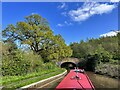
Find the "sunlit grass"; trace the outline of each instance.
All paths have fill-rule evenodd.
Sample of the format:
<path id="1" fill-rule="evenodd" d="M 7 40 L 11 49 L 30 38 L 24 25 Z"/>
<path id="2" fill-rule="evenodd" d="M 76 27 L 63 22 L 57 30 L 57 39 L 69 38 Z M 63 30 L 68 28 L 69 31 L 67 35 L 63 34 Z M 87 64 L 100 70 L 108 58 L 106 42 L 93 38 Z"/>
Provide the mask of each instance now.
<path id="1" fill-rule="evenodd" d="M 4 87 L 11 88 L 17 88 L 30 84 L 34 82 L 41 81 L 39 80 L 45 79 L 52 76 L 56 75 L 63 72 L 64 70 L 65 69 L 56 68 L 55 69 L 43 71 L 41 72 L 36 73 L 38 72 L 34 73 L 32 73 L 22 76 L 6 76 L 2 78 L 2 82 L 0 82 L 1 83 L 2 83 Z"/>

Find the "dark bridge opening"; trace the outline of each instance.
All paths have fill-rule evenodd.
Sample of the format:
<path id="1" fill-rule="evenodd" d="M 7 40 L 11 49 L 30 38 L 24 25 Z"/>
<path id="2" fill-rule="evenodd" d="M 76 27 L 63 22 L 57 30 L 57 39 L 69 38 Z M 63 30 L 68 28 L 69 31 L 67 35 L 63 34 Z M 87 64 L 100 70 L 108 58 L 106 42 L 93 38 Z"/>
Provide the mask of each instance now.
<path id="1" fill-rule="evenodd" d="M 76 64 L 72 62 L 65 62 L 61 64 L 61 68 L 64 68 L 68 70 L 73 69 L 76 67 Z"/>

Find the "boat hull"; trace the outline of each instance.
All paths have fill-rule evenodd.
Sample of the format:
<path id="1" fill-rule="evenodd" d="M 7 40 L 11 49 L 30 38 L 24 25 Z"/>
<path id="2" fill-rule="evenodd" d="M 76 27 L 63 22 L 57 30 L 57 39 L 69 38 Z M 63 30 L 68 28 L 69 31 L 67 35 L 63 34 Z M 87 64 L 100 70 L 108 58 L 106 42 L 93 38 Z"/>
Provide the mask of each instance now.
<path id="1" fill-rule="evenodd" d="M 93 85 L 89 78 L 85 72 L 81 73 L 82 72 L 77 72 L 77 75 L 76 72 L 74 70 L 70 70 L 70 71 L 67 75 L 59 84 L 56 88 L 55 90 L 85 90 L 89 89 L 90 90 L 94 90 L 94 86 Z"/>

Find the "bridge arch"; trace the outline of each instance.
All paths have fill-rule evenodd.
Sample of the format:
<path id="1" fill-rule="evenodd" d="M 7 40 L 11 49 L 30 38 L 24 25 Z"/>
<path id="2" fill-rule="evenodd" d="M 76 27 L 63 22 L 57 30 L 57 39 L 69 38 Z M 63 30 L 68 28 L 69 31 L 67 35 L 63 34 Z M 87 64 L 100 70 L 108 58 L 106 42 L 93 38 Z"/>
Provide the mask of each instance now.
<path id="1" fill-rule="evenodd" d="M 60 66 L 62 68 L 70 69 L 74 69 L 77 65 L 79 63 L 79 59 L 75 58 L 66 58 L 62 60 Z"/>
<path id="2" fill-rule="evenodd" d="M 76 68 L 76 64 L 72 62 L 65 62 L 61 64 L 61 68 L 65 68 L 68 69 L 66 68 L 74 69 L 75 66 Z"/>

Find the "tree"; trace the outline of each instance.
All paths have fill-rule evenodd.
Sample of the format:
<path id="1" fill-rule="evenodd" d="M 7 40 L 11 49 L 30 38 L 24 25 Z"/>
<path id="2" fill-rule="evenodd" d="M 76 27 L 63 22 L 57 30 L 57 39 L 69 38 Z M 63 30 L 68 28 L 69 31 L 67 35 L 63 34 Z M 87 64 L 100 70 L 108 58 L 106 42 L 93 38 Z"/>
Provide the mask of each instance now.
<path id="1" fill-rule="evenodd" d="M 105 62 L 110 62 L 110 61 L 112 57 L 112 55 L 101 46 L 103 45 L 100 44 L 93 54 L 93 55 L 97 55 L 98 57 L 98 64 L 102 63 L 100 62 L 107 63 Z"/>
<path id="2" fill-rule="evenodd" d="M 15 42 L 18 41 L 21 43 L 19 44 L 25 44 L 29 45 L 30 49 L 34 51 L 34 53 L 36 53 L 42 56 L 42 57 L 45 61 L 46 62 L 52 59 L 58 59 L 65 57 L 70 56 L 72 52 L 71 53 L 71 49 L 67 46 L 66 45 L 64 41 L 60 35 L 54 35 L 51 29 L 50 28 L 50 27 L 47 20 L 46 19 L 41 17 L 40 15 L 36 14 L 32 14 L 32 15 L 25 17 L 25 21 L 21 22 L 17 22 L 17 24 L 15 25 L 11 25 L 13 24 L 8 25 L 4 31 L 3 29 L 3 35 L 4 41 L 8 41 L 9 39 Z M 68 49 L 68 52 L 66 52 L 66 49 Z"/>
<path id="3" fill-rule="evenodd" d="M 118 48 L 117 57 L 119 61 L 120 59 L 120 30 L 117 34 L 118 42 Z"/>
<path id="4" fill-rule="evenodd" d="M 16 27 L 13 25 L 12 24 L 8 25 L 8 26 L 3 32 L 3 37 L 7 38 L 8 39 L 6 40 L 11 39 L 14 41 L 18 40 L 23 44 L 28 44 L 30 47 L 34 52 L 37 52 L 43 49 L 39 46 L 39 44 L 43 44 L 45 42 L 45 38 L 48 36 L 50 37 L 48 37 L 49 39 L 52 35 L 53 34 L 51 30 L 50 31 L 50 27 L 46 24 L 48 22 L 45 19 L 38 15 L 34 14 L 35 15 L 31 15 L 24 18 L 26 19 L 25 22 L 18 22 L 16 25 Z"/>

